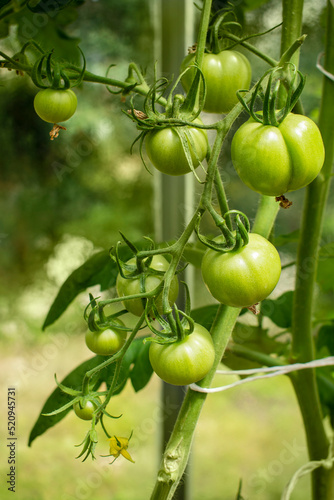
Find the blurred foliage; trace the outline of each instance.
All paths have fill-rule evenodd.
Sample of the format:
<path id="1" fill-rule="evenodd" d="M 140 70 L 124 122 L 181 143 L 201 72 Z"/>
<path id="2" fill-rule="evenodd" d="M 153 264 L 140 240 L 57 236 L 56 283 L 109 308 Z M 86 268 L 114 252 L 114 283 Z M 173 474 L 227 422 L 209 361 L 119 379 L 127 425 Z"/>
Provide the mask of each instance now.
<path id="1" fill-rule="evenodd" d="M 0 201 L 0 265 L 3 270 L 1 285 L 7 292 L 0 305 L 5 320 L 2 327 L 5 342 L 12 338 L 27 345 L 34 334 L 37 339 L 46 312 L 55 296 L 55 288 L 48 287 L 47 280 L 62 284 L 64 270 L 72 271 L 91 257 L 92 249 L 107 249 L 119 239 L 119 229 L 134 241 L 153 232 L 153 199 L 152 178 L 144 169 L 136 150 L 130 155 L 130 146 L 138 131 L 122 112 L 128 106 L 117 96 L 112 96 L 100 85 L 84 84 L 76 90 L 79 102 L 78 110 L 56 142 L 49 142 L 49 126 L 36 116 L 32 103 L 36 90 L 28 78 L 0 71 L 1 158 Z M 32 36 L 46 49 L 57 48 L 58 55 L 79 63 L 78 42 L 86 56 L 88 69 L 102 76 L 110 64 L 116 64 L 110 74 L 123 80 L 127 75 L 127 64 L 133 60 L 143 67 L 153 68 L 153 36 L 149 13 L 149 0 L 57 1 L 60 10 L 46 12 L 54 1 L 21 2 L 22 10 L 13 11 L 14 2 L 3 0 L 0 5 L 0 49 L 14 54 Z M 197 498 L 213 498 L 221 488 L 221 474 L 212 466 L 212 456 L 220 469 L 223 462 L 229 482 L 262 472 L 263 448 L 275 449 L 273 459 L 283 450 L 282 437 L 293 444 L 296 437 L 302 442 L 302 427 L 295 413 L 295 402 L 276 381 L 277 391 L 271 385 L 260 391 L 261 399 L 252 395 L 257 389 L 242 389 L 229 399 L 209 399 L 198 433 L 200 437 L 195 462 L 199 472 L 195 477 Z M 316 119 L 321 95 L 321 76 L 315 68 L 316 55 L 322 50 L 325 1 L 315 7 L 313 0 L 305 0 L 305 31 L 309 34 L 301 55 L 301 65 L 308 78 L 303 98 L 306 112 Z M 63 477 L 63 462 L 71 478 L 73 464 L 72 441 L 68 444 L 70 459 L 64 462 L 64 451 L 57 444 L 71 432 L 63 427 L 50 435 L 56 452 L 38 444 L 34 461 L 24 449 L 26 484 L 32 481 L 31 489 L 59 495 L 34 468 L 47 464 L 47 478 L 54 477 L 55 459 L 59 478 Z M 248 34 L 278 24 L 280 14 L 277 0 L 245 0 L 233 2 Z M 74 338 L 85 327 L 82 317 L 82 304 L 74 303 L 56 326 L 75 342 L 60 353 L 54 364 L 57 371 L 65 370 L 62 364 L 65 356 L 67 370 L 73 369 L 73 358 L 88 357 L 81 339 Z M 231 207 L 244 211 L 253 219 L 259 196 L 241 184 L 231 164 L 229 153 L 230 133 L 221 157 L 221 166 Z M 289 214 L 281 211 L 277 221 L 275 238 L 284 261 L 294 261 L 296 240 L 304 191 L 291 194 L 294 205 Z M 333 218 L 326 217 L 324 242 L 319 269 L 318 318 L 332 318 L 333 286 L 323 266 L 324 261 L 332 263 L 332 245 L 325 245 L 334 232 Z M 290 325 L 291 290 L 279 290 L 280 298 L 266 300 L 262 315 L 282 329 Z M 47 337 L 41 335 L 31 351 L 16 354 L 30 369 L 29 376 L 38 378 L 39 388 L 44 374 L 44 397 L 49 391 L 51 379 L 45 376 L 53 360 L 48 360 L 46 371 L 31 368 Z M 157 393 L 153 400 L 150 385 L 145 399 L 135 400 L 132 393 L 121 406 L 130 408 L 124 429 L 147 418 L 146 400 L 156 407 Z M 262 496 L 250 482 L 245 487 L 259 498 L 277 498 L 283 486 L 281 477 L 270 477 Z M 279 50 L 278 33 L 251 41 L 276 57 Z M 24 405 L 28 410 L 29 424 L 24 423 L 26 434 L 42 398 L 34 391 Z M 145 467 L 139 475 L 146 489 L 152 477 L 146 469 L 155 461 L 147 460 L 145 440 L 138 449 Z M 322 399 L 331 412 L 332 387 L 323 372 Z M 238 338 L 253 337 L 259 332 L 255 326 L 238 323 Z M 332 322 L 322 327 L 317 348 L 322 349 L 333 332 Z M 224 415 L 224 446 L 214 447 L 213 433 L 221 434 L 221 421 L 216 414 Z M 215 305 L 199 311 L 199 318 L 208 324 L 214 320 Z M 264 63 L 250 55 L 255 79 L 264 69 Z M 121 487 L 110 473 L 110 479 L 102 484 L 107 496 L 113 488 Z M 73 257 L 76 238 L 81 239 L 81 260 L 68 263 Z M 200 250 L 195 246 L 186 250 L 196 263 L 200 258 Z M 304 457 L 301 452 L 291 466 L 291 474 Z M 213 0 L 216 11 L 228 1 Z M 156 441 L 156 429 L 143 438 Z M 235 446 L 236 440 L 248 446 L 242 452 Z M 69 417 L 70 429 L 76 433 L 77 424 Z M 83 473 L 81 467 L 73 478 L 73 485 Z M 138 498 L 138 481 L 131 481 L 136 488 L 133 498 Z M 84 279 L 84 284 L 93 285 L 101 281 Z M 19 298 L 12 303 L 8 290 Z M 18 360 L 10 357 L 9 368 Z M 246 117 L 242 115 L 235 125 L 239 125 Z M 126 471 L 122 482 L 128 486 Z M 31 498 L 31 491 L 27 489 L 25 498 Z M 235 494 L 235 483 L 228 485 Z M 208 223 L 208 231 L 216 230 Z M 22 373 L 22 381 L 30 377 Z M 22 391 L 24 399 L 30 391 Z M 302 491 L 299 498 L 306 498 Z"/>
<path id="2" fill-rule="evenodd" d="M 31 280 L 34 272 L 50 255 L 63 233 L 85 236 L 97 246 L 108 248 L 117 239 L 121 226 L 132 237 L 138 238 L 152 232 L 151 200 L 152 196 L 152 178 L 143 170 L 137 154 L 130 155 L 130 146 L 137 133 L 131 122 L 124 117 L 121 111 L 127 106 L 99 85 L 91 86 L 86 84 L 77 90 L 79 104 L 77 113 L 67 126 L 68 130 L 52 143 L 48 138 L 49 126 L 35 115 L 32 103 L 36 91 L 28 77 L 21 77 L 1 71 L 0 112 L 2 124 L 0 135 L 2 158 L 0 188 L 0 208 L 3 215 L 0 228 L 1 240 L 0 264 L 6 271 L 2 281 L 3 287 Z M 81 39 L 89 67 L 103 74 L 110 63 L 117 64 L 120 78 L 126 78 L 126 66 L 133 58 L 144 67 L 152 58 L 152 50 L 147 38 L 151 35 L 147 3 L 133 0 L 124 3 L 110 0 L 92 3 L 87 2 L 76 10 L 70 1 L 70 7 L 48 15 L 37 13 L 37 6 L 31 11 L 26 7 L 9 17 L 12 24 L 19 23 L 11 28 L 10 37 L 3 41 L 1 49 L 18 50 L 21 43 L 32 35 L 46 50 L 56 47 L 60 55 L 68 57 L 74 62 L 78 56 L 77 42 Z M 129 205 L 138 207 L 133 212 L 128 210 Z M 66 26 L 67 34 L 58 28 Z M 43 1 L 37 5 L 43 7 Z"/>

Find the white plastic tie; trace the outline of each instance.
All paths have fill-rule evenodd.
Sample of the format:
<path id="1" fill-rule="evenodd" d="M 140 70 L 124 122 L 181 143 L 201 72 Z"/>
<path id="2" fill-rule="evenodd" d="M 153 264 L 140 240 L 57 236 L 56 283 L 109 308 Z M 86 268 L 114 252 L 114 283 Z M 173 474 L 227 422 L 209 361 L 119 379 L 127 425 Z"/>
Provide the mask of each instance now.
<path id="1" fill-rule="evenodd" d="M 195 391 L 205 393 L 211 393 L 222 392 L 240 385 L 262 379 L 269 378 L 290 373 L 290 372 L 327 366 L 334 366 L 334 356 L 330 356 L 322 359 L 314 360 L 309 362 L 275 366 L 273 367 L 262 367 L 253 369 L 241 370 L 217 370 L 215 374 L 228 375 L 250 375 L 258 373 L 265 373 L 262 375 L 251 376 L 233 383 L 218 387 L 212 388 L 205 388 L 201 387 L 196 384 L 190 384 L 189 388 Z"/>
<path id="2" fill-rule="evenodd" d="M 323 57 L 324 53 L 320 53 L 318 56 L 316 64 L 317 69 L 321 72 L 327 77 L 331 80 L 334 81 L 334 75 L 326 70 L 322 65 L 321 62 L 321 58 Z"/>

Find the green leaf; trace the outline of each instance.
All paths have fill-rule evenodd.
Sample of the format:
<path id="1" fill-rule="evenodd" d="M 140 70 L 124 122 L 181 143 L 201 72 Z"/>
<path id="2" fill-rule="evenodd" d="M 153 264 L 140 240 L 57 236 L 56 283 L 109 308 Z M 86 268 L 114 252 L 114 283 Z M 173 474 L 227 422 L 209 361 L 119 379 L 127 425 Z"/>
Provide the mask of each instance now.
<path id="1" fill-rule="evenodd" d="M 247 10 L 254 10 L 260 7 L 264 4 L 267 3 L 269 3 L 270 0 L 244 0 L 244 9 Z"/>
<path id="2" fill-rule="evenodd" d="M 293 243 L 298 242 L 300 233 L 299 229 L 290 233 L 276 236 L 273 241 L 274 246 L 277 247 L 283 246 L 289 243 Z"/>
<path id="3" fill-rule="evenodd" d="M 51 3 L 50 0 L 41 0 L 35 5 L 31 7 L 28 3 L 29 8 L 32 12 L 39 13 L 46 13 L 50 12 L 53 13 L 60 10 L 64 9 L 69 6 L 74 6 L 72 5 L 78 6 L 84 3 L 84 0 L 53 0 Z"/>
<path id="4" fill-rule="evenodd" d="M 219 305 L 208 305 L 210 306 L 205 306 L 200 308 L 194 309 L 191 312 L 191 316 L 194 320 L 197 324 L 198 323 L 210 331 L 211 328 L 216 316 L 218 311 Z"/>
<path id="5" fill-rule="evenodd" d="M 73 271 L 60 288 L 58 293 L 47 315 L 42 328 L 43 330 L 55 322 L 65 311 L 70 304 L 76 297 L 80 293 L 92 286 L 99 285 L 102 292 L 115 286 L 118 273 L 118 269 L 117 265 L 111 258 L 108 250 L 102 250 L 91 257 L 77 269 Z M 125 261 L 131 258 L 133 254 L 127 245 L 124 245 L 119 248 L 119 255 L 121 259 Z M 136 242 L 136 247 L 141 250 L 149 247 L 149 242 L 144 240 L 137 244 Z"/>
<path id="6" fill-rule="evenodd" d="M 77 295 L 85 290 L 89 287 L 99 284 L 101 285 L 101 290 L 114 286 L 117 274 L 117 266 L 110 257 L 108 251 L 104 250 L 97 253 L 87 260 L 84 264 L 74 271 L 71 274 L 62 285 L 48 313 L 42 328 L 44 329 L 56 321 L 64 312 Z"/>
<path id="7" fill-rule="evenodd" d="M 329 415 L 331 422 L 332 427 L 334 423 L 334 381 L 331 375 L 326 374 L 322 369 L 316 369 L 316 377 L 321 405 L 322 405 L 323 411 L 324 416 Z"/>
<path id="8" fill-rule="evenodd" d="M 142 342 L 137 352 L 136 358 L 134 362 L 134 365 L 130 373 L 130 377 L 133 388 L 137 392 L 146 386 L 150 379 L 153 371 L 149 358 L 149 352 L 150 344 L 149 342 L 145 343 Z"/>
<path id="9" fill-rule="evenodd" d="M 328 325 L 323 325 L 319 330 L 317 337 L 316 346 L 317 352 L 318 352 L 324 348 L 324 347 L 328 349 L 329 355 L 333 356 L 334 354 L 334 324 L 332 323 Z"/>
<path id="10" fill-rule="evenodd" d="M 325 292 L 334 291 L 334 282 L 333 278 L 334 270 L 334 243 L 330 243 L 322 247 L 319 252 L 319 258 L 317 272 L 317 281 L 320 286 Z"/>
<path id="11" fill-rule="evenodd" d="M 278 326 L 282 328 L 286 329 L 290 327 L 292 323 L 292 313 L 293 295 L 293 291 L 288 291 L 283 294 L 275 300 L 269 299 L 264 300 L 261 304 L 261 314 L 268 317 Z"/>
<path id="12" fill-rule="evenodd" d="M 200 268 L 201 266 L 202 259 L 206 250 L 206 248 L 201 242 L 198 242 L 194 243 L 188 243 L 185 248 L 183 254 L 182 259 L 188 262 L 193 265 L 197 268 Z"/>
<path id="13" fill-rule="evenodd" d="M 123 359 L 117 383 L 117 388 L 113 394 L 118 395 L 124 388 L 129 377 L 136 392 L 144 388 L 149 381 L 153 371 L 149 363 L 148 354 L 149 345 L 144 344 L 142 338 L 134 340 L 126 352 Z M 64 393 L 58 386 L 48 398 L 43 407 L 38 418 L 31 431 L 28 443 L 29 447 L 34 440 L 63 419 L 73 407 L 70 407 L 61 413 L 50 416 L 42 415 L 46 413 L 51 413 L 70 402 L 74 396 Z M 61 383 L 63 385 L 79 391 L 82 389 L 83 378 L 88 371 L 98 366 L 106 360 L 106 356 L 96 356 L 81 364 L 70 373 Z M 114 376 L 116 364 L 113 363 L 98 372 L 92 382 L 92 391 L 98 390 L 102 383 L 106 383 L 107 387 L 110 387 Z"/>
<path id="14" fill-rule="evenodd" d="M 143 343 L 143 339 L 135 339 L 131 344 L 124 356 L 123 359 L 117 383 L 117 389 L 114 393 L 114 396 L 118 394 L 123 390 L 130 375 L 131 371 L 131 366 L 135 364 Z M 111 384 L 114 376 L 115 365 L 114 364 L 109 367 L 109 371 L 108 376 L 105 381 L 109 388 Z"/>
<path id="15" fill-rule="evenodd" d="M 71 401 L 73 397 L 61 391 L 61 390 L 58 386 L 52 393 L 46 401 L 35 424 L 32 429 L 29 438 L 28 445 L 31 446 L 32 442 L 39 436 L 55 425 L 64 418 L 71 409 L 71 407 L 59 414 L 49 416 L 41 415 L 43 414 L 52 412 Z M 106 359 L 102 356 L 95 356 L 95 357 L 83 363 L 76 368 L 67 376 L 63 379 L 62 384 L 76 390 L 81 390 L 82 382 L 84 376 L 86 372 L 94 368 L 100 364 Z M 102 382 L 101 378 L 105 378 L 105 373 L 102 373 L 95 382 L 94 385 L 93 390 L 95 390 L 100 386 Z"/>
<path id="16" fill-rule="evenodd" d="M 0 0 L 0 9 L 2 8 L 9 3 L 10 3 L 11 0 Z"/>

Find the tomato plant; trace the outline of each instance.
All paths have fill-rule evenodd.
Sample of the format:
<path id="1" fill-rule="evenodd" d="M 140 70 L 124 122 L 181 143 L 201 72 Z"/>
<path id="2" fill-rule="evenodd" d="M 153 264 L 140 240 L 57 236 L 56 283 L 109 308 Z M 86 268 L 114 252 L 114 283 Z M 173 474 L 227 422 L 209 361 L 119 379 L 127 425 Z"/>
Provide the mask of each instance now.
<path id="1" fill-rule="evenodd" d="M 277 285 L 281 272 L 281 263 L 279 255 L 276 249 L 268 240 L 257 234 L 251 233 L 249 236 L 249 243 L 236 250 L 228 252 L 220 252 L 209 248 L 204 255 L 201 266 L 203 279 L 212 296 L 222 303 L 234 307 L 247 307 L 255 304 L 261 301 L 269 295 Z M 218 236 L 215 241 L 221 240 L 222 236 Z"/>
<path id="2" fill-rule="evenodd" d="M 98 331 L 92 331 L 88 330 L 85 336 L 86 346 L 93 352 L 100 355 L 109 356 L 120 350 L 120 349 L 124 344 L 126 340 L 127 335 L 127 331 L 118 329 L 114 325 L 113 327 Z M 113 320 L 116 325 L 124 326 L 124 323 L 116 318 Z"/>
<path id="3" fill-rule="evenodd" d="M 162 255 L 154 255 L 146 275 L 144 279 L 139 276 L 127 278 L 126 276 L 127 272 L 124 270 L 125 278 L 118 274 L 116 285 L 118 295 L 122 297 L 130 295 L 135 295 L 144 292 L 149 292 L 157 288 L 163 279 L 163 274 L 154 274 L 155 271 L 162 273 L 168 269 L 169 263 Z M 137 316 L 141 316 L 144 310 L 144 303 L 145 299 L 136 298 L 134 299 L 124 300 L 123 304 L 128 311 Z M 178 280 L 176 276 L 174 276 L 170 287 L 169 298 L 170 303 L 173 305 L 178 295 Z M 162 313 L 162 297 L 160 292 L 155 301 L 158 312 Z M 127 261 L 127 265 L 134 265 L 136 261 L 136 258 L 132 258 Z M 151 274 L 150 272 L 150 267 L 153 271 Z"/>
<path id="4" fill-rule="evenodd" d="M 210 334 L 204 327 L 199 324 L 195 324 L 193 332 L 188 335 L 185 335 L 183 339 L 170 344 L 161 344 L 154 342 L 151 343 L 149 354 L 150 361 L 154 371 L 161 379 L 170 384 L 177 385 L 187 385 L 198 381 L 204 377 L 212 367 L 215 356 L 214 345 Z"/>
<path id="5" fill-rule="evenodd" d="M 75 403 L 74 402 L 73 408 L 75 413 L 80 419 L 85 420 L 92 420 L 93 418 L 94 412 L 98 407 L 100 403 L 100 401 L 96 398 L 95 398 L 91 400 L 88 399 L 81 401 L 80 400 Z"/>
<path id="6" fill-rule="evenodd" d="M 39 91 L 34 98 L 34 107 L 36 112 L 40 118 L 47 122 L 52 123 L 64 122 L 65 121 L 72 117 L 76 110 L 77 106 L 77 98 L 75 93 L 70 89 L 57 89 L 47 88 Z"/>
<path id="7" fill-rule="evenodd" d="M 164 127 L 166 128 L 152 130 L 148 132 L 145 138 L 145 143 L 146 151 L 151 161 L 157 170 L 166 174 L 175 176 L 187 174 L 191 171 L 190 165 L 176 127 Z M 207 134 L 205 130 L 187 126 L 186 131 L 187 140 L 192 162 L 194 168 L 198 167 L 200 162 L 206 157 L 208 146 Z M 203 123 L 198 119 L 193 122 L 201 124 Z"/>
<path id="8" fill-rule="evenodd" d="M 334 7 L 328 1 L 325 57 L 317 61 L 317 68 L 324 73 L 324 95 L 319 113 L 319 130 L 311 120 L 302 116 L 301 96 L 306 79 L 295 63 L 305 38 L 300 33 L 303 7 L 302 0 L 282 0 L 281 54 L 277 60 L 249 40 L 254 36 L 267 36 L 277 25 L 262 33 L 240 33 L 238 23 L 243 6 L 236 12 L 214 12 L 212 0 L 203 0 L 195 54 L 185 59 L 182 68 L 190 68 L 174 79 L 159 75 L 158 68 L 146 74 L 133 62 L 124 81 L 112 79 L 112 60 L 104 78 L 86 70 L 86 57 L 81 67 L 53 55 L 34 42 L 26 42 L 18 55 L 9 56 L 0 51 L 0 70 L 14 70 L 11 75 L 25 73 L 38 88 L 52 87 L 37 94 L 34 105 L 48 121 L 59 121 L 67 119 L 75 110 L 72 92 L 64 89 L 87 83 L 103 84 L 113 94 L 121 94 L 119 103 L 140 132 L 134 142 L 146 147 L 148 157 L 156 168 L 166 174 L 177 176 L 192 172 L 197 181 L 193 199 L 175 200 L 175 194 L 183 184 L 182 179 L 164 179 L 164 185 L 177 185 L 176 190 L 168 193 L 170 204 L 180 208 L 187 202 L 185 219 L 168 241 L 155 241 L 153 236 L 135 245 L 121 233 L 127 247 L 109 239 L 110 232 L 106 232 L 105 250 L 97 252 L 69 276 L 59 291 L 44 323 L 45 328 L 58 319 L 77 295 L 92 287 L 100 286 L 95 298 L 90 292 L 84 316 L 90 330 L 86 336 L 86 344 L 93 352 L 109 357 L 93 356 L 76 367 L 56 388 L 48 399 L 31 433 L 30 443 L 72 409 L 83 419 L 91 420 L 91 426 L 81 444 L 83 460 L 93 455 L 99 439 L 98 428 L 110 441 L 110 456 L 132 459 L 127 450 L 130 438 L 118 438 L 103 419 L 111 417 L 106 408 L 112 397 L 119 394 L 130 380 L 136 393 L 145 387 L 153 371 L 163 380 L 172 385 L 187 385 L 201 380 L 201 385 L 189 388 L 163 456 L 152 499 L 171 498 L 183 476 L 201 409 L 221 361 L 239 376 L 250 374 L 241 370 L 250 362 L 271 367 L 270 376 L 297 371 L 290 376 L 305 427 L 310 462 L 302 467 L 302 473 L 319 465 L 312 478 L 312 500 L 327 500 L 332 490 L 328 434 L 324 422 L 333 428 L 333 371 L 328 368 L 333 361 L 329 356 L 320 375 L 309 366 L 318 367 L 322 353 L 330 353 L 333 311 L 313 311 L 318 264 L 318 253 L 333 160 L 333 133 L 332 120 L 334 104 L 331 75 L 334 71 Z M 299 234 L 298 250 L 285 266 L 287 270 L 296 269 L 295 287 L 276 299 L 269 299 L 259 306 L 259 314 L 253 318 L 254 306 L 272 292 L 281 277 L 281 258 L 268 238 L 272 235 L 279 207 L 273 197 L 308 185 Z M 253 207 L 245 206 L 246 215 L 233 206 L 235 200 L 226 196 L 222 162 L 226 159 L 227 136 L 241 113 L 243 106 L 252 118 L 236 132 L 232 142 L 232 160 L 241 179 L 252 189 L 262 194 L 255 215 Z M 186 285 L 178 303 L 178 276 L 188 263 L 202 269 L 203 282 L 196 282 L 196 295 Z M 235 45 L 259 58 L 267 67 L 249 92 L 251 73 L 247 58 L 233 49 Z M 124 316 L 124 321 L 103 329 L 115 315 L 107 316 L 104 310 L 121 304 L 138 318 Z M 197 308 L 191 296 L 200 297 L 205 285 L 219 303 Z M 223 235 L 213 240 L 204 233 L 203 226 L 208 218 L 207 232 L 220 231 Z M 203 110 L 227 115 L 217 119 L 199 114 Z M 200 178 L 195 171 L 204 158 L 208 160 Z M 242 307 L 249 307 L 245 321 L 238 319 Z M 182 78 L 187 95 L 180 95 L 178 87 Z M 280 239 L 295 243 L 295 232 Z M 237 341 L 240 327 L 246 332 L 242 343 Z M 275 324 L 275 329 L 267 328 L 265 316 Z M 252 376 L 232 385 L 253 381 Z M 212 391 L 231 389 L 229 384 Z M 101 406 L 94 395 L 104 397 Z M 58 132 L 56 126 L 51 133 L 52 139 Z M 163 218 L 172 220 L 172 211 Z M 64 156 L 73 157 L 70 148 Z M 252 232 L 248 217 L 253 217 Z M 201 244 L 192 242 L 195 235 Z M 143 340 L 149 330 L 151 338 Z M 241 498 L 241 484 L 237 496 Z"/>
<path id="9" fill-rule="evenodd" d="M 270 196 L 278 196 L 284 193 L 302 188 L 310 183 L 318 174 L 324 162 L 324 147 L 321 135 L 317 126 L 312 120 L 305 116 L 290 113 L 277 127 L 260 123 L 251 118 L 238 129 L 233 137 L 231 153 L 234 166 L 242 181 L 250 188 L 262 194 Z"/>
<path id="10" fill-rule="evenodd" d="M 208 53 L 204 54 L 202 69 L 206 84 L 206 97 L 203 110 L 212 113 L 227 113 L 239 102 L 236 93 L 239 89 L 248 89 L 251 81 L 251 67 L 248 60 L 242 53 L 232 50 L 223 50 L 217 54 L 213 53 Z M 194 77 L 194 70 L 190 69 L 182 76 L 182 83 L 186 91 L 189 91 L 192 82 Z M 181 71 L 194 64 L 195 60 L 195 54 L 189 54 L 184 60 L 181 66 Z"/>

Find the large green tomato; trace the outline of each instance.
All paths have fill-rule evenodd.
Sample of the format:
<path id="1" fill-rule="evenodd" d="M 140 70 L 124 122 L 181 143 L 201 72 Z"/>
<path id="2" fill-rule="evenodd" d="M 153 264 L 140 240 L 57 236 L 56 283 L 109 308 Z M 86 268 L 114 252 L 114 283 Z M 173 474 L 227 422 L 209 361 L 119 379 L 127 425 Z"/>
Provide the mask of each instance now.
<path id="1" fill-rule="evenodd" d="M 259 235 L 254 233 L 249 233 L 249 243 L 237 250 L 225 253 L 216 251 L 212 249 L 208 249 L 204 255 L 201 266 L 203 279 L 208 289 L 213 297 L 220 302 L 229 306 L 238 307 L 248 307 L 261 301 L 267 297 L 273 290 L 276 286 L 280 277 L 281 269 L 281 263 L 279 255 L 275 247 L 266 239 Z M 223 240 L 222 235 L 214 239 L 219 242 Z"/>
<path id="2" fill-rule="evenodd" d="M 172 344 L 159 344 L 152 341 L 149 351 L 149 358 L 153 369 L 158 376 L 167 383 L 175 385 L 187 385 L 201 380 L 210 370 L 214 362 L 215 354 L 213 342 L 210 334 L 207 329 L 200 325 L 195 323 L 194 331 L 183 339 Z"/>
<path id="3" fill-rule="evenodd" d="M 145 137 L 145 143 L 146 151 L 152 163 L 156 169 L 163 173 L 174 176 L 183 175 L 189 173 L 191 169 L 188 162 L 179 137 L 174 127 L 167 127 L 166 128 L 153 130 L 147 133 Z M 194 168 L 197 168 L 199 164 L 206 156 L 208 148 L 208 142 L 206 130 L 193 127 L 183 127 L 191 137 L 191 142 L 188 139 L 188 144 Z M 193 122 L 202 124 L 201 120 L 197 119 Z"/>
<path id="4" fill-rule="evenodd" d="M 49 88 L 38 91 L 34 99 L 34 107 L 36 112 L 40 118 L 49 123 L 57 123 L 66 121 L 75 113 L 77 106 L 77 98 L 75 94 L 71 89 L 59 90 Z"/>
<path id="5" fill-rule="evenodd" d="M 139 277 L 131 278 L 124 278 L 119 274 L 116 281 L 116 288 L 119 297 L 138 294 L 144 292 L 141 288 L 140 279 Z M 123 305 L 128 311 L 137 316 L 141 316 L 144 310 L 143 303 L 143 299 L 136 299 L 124 300 Z M 169 263 L 163 256 L 154 254 L 150 267 L 156 270 L 164 272 L 168 269 Z M 163 275 L 152 275 L 154 274 L 146 276 L 145 282 L 145 291 L 149 292 L 155 289 L 160 284 L 163 279 Z M 169 295 L 169 300 L 171 305 L 174 303 L 178 295 L 178 288 L 179 290 L 178 280 L 176 276 L 172 279 Z M 156 300 L 156 306 L 160 314 L 162 314 L 162 296 L 160 293 Z M 136 263 L 136 258 L 131 258 L 126 264 L 135 265 Z M 126 276 L 126 271 L 123 272 Z"/>
<path id="6" fill-rule="evenodd" d="M 214 113 L 228 113 L 239 101 L 236 94 L 237 90 L 248 89 L 251 81 L 251 67 L 246 57 L 242 54 L 236 51 L 230 50 L 225 50 L 217 54 L 204 54 L 202 69 L 206 84 L 206 98 L 203 111 Z M 190 88 L 195 74 L 195 70 L 188 70 L 182 78 L 182 83 L 184 88 L 188 92 Z M 189 54 L 184 60 L 181 66 L 181 71 L 183 71 L 195 62 L 195 54 Z"/>
<path id="7" fill-rule="evenodd" d="M 231 152 L 233 165 L 242 181 L 250 188 L 262 194 L 270 196 L 278 196 L 284 193 L 302 188 L 311 182 L 317 175 L 321 169 L 324 161 L 324 146 L 320 132 L 316 124 L 310 119 L 304 116 L 290 113 L 278 127 L 258 123 L 251 118 L 238 129 L 233 138 Z"/>
<path id="8" fill-rule="evenodd" d="M 124 344 L 126 340 L 127 334 L 127 330 L 119 330 L 114 327 L 103 330 L 94 332 L 88 330 L 85 337 L 86 344 L 89 349 L 93 352 L 100 355 L 109 356 L 119 351 Z M 113 322 L 121 326 L 124 326 L 123 322 L 115 318 Z"/>

